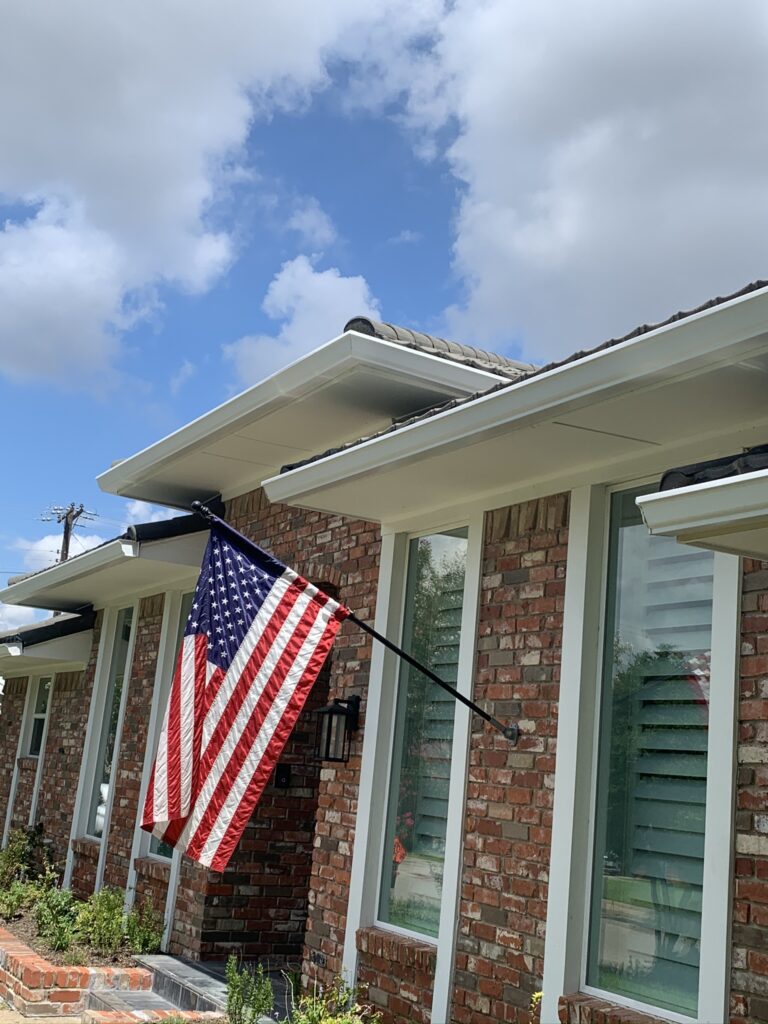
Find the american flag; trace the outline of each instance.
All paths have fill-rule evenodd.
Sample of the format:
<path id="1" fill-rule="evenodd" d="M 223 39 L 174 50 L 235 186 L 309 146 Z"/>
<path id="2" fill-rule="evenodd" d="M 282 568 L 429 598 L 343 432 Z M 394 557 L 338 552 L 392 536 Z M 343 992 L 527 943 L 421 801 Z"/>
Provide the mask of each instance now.
<path id="1" fill-rule="evenodd" d="M 348 610 L 215 517 L 173 678 L 169 702 L 146 798 L 142 827 L 195 860 L 218 871 L 225 868 L 273 770 Z"/>

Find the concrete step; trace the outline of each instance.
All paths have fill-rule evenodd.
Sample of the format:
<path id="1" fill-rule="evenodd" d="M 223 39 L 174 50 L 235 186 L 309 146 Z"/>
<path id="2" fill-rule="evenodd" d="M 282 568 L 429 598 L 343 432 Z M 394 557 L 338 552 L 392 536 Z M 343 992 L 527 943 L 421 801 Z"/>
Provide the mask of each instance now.
<path id="1" fill-rule="evenodd" d="M 223 1015 L 226 1010 L 226 985 L 222 979 L 200 968 L 196 963 L 177 957 L 159 954 L 136 957 L 137 963 L 152 972 L 152 992 L 165 999 L 178 1009 L 200 1012 L 213 1012 Z"/>

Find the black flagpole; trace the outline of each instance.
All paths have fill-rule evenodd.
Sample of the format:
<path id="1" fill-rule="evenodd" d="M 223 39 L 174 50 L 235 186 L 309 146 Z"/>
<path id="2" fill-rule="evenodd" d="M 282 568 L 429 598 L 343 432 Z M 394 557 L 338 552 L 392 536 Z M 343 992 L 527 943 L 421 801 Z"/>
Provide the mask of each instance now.
<path id="1" fill-rule="evenodd" d="M 436 674 L 349 610 L 347 618 L 354 623 L 415 669 L 447 692 L 457 700 L 499 731 L 503 736 L 513 744 L 517 743 L 519 736 L 519 726 L 515 723 L 505 725 L 442 679 Z M 221 523 L 226 529 L 236 532 L 232 526 L 219 518 L 206 506 L 198 501 L 194 501 L 191 506 L 194 512 L 203 518 L 209 525 Z M 246 538 L 237 533 L 247 544 L 258 547 Z"/>

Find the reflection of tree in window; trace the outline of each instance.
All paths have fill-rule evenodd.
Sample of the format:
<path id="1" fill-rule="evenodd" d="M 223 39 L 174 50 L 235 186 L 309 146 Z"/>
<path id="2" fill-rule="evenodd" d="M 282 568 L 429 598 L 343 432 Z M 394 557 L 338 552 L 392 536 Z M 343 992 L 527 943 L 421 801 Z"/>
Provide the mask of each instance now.
<path id="1" fill-rule="evenodd" d="M 423 934 L 436 935 L 438 929 L 448 809 L 448 796 L 455 707 L 453 698 L 417 671 L 404 664 L 400 666 L 385 849 L 391 866 L 382 879 L 380 919 Z M 448 683 L 456 685 L 466 557 L 466 530 L 418 538 L 410 543 L 402 646 Z"/>
<path id="2" fill-rule="evenodd" d="M 133 617 L 133 608 L 124 608 L 118 613 L 104 705 L 104 718 L 102 722 L 87 829 L 87 834 L 100 838 L 103 833 L 113 767 L 120 709 L 125 676 L 129 667 L 127 663 Z"/>

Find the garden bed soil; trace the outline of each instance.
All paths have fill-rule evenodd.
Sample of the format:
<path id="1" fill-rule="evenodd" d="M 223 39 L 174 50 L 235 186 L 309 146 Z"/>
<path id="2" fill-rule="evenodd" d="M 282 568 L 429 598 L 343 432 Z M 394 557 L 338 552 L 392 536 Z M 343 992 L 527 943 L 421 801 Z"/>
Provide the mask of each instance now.
<path id="1" fill-rule="evenodd" d="M 37 929 L 32 911 L 26 910 L 11 921 L 3 921 L 2 926 L 13 934 L 20 940 L 49 962 L 58 966 L 115 967 L 136 967 L 135 958 L 129 953 L 122 950 L 111 956 L 100 955 L 89 947 L 75 945 L 66 951 L 54 951 L 37 933 Z"/>

